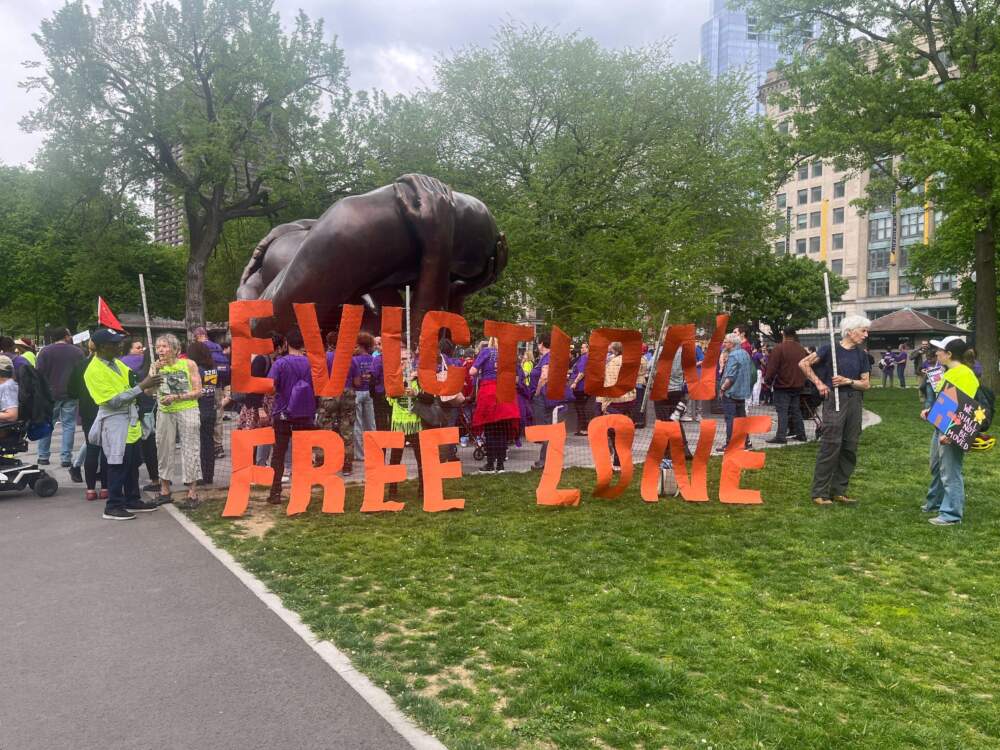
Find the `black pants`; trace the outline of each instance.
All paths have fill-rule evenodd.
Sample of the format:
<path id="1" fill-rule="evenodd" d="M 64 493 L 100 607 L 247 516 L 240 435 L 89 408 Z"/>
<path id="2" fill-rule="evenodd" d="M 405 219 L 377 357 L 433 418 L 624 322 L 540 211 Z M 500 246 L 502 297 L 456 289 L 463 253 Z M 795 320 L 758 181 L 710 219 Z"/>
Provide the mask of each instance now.
<path id="1" fill-rule="evenodd" d="M 413 451 L 416 461 L 418 469 L 418 494 L 422 495 L 422 460 L 419 445 L 419 432 L 406 434 L 404 446 L 409 445 Z M 389 453 L 389 465 L 399 465 L 402 459 L 404 448 L 392 448 Z M 398 486 L 396 482 L 389 485 L 389 495 L 395 495 L 398 491 Z"/>
<path id="2" fill-rule="evenodd" d="M 291 438 L 294 431 L 317 429 L 313 420 L 298 422 L 282 419 L 278 417 L 274 421 L 275 440 L 270 463 L 274 473 L 270 494 L 271 498 L 280 498 L 282 481 L 285 467 L 285 460 Z"/>
<path id="3" fill-rule="evenodd" d="M 372 392 L 372 397 L 376 428 L 379 431 L 388 431 L 390 428 L 391 414 L 391 408 L 384 393 Z"/>
<path id="4" fill-rule="evenodd" d="M 680 390 L 675 391 L 668 391 L 667 399 L 654 401 L 654 411 L 657 420 L 664 421 L 669 421 L 683 399 L 684 393 Z M 684 442 L 684 450 L 686 458 L 691 458 L 692 454 L 689 448 L 683 422 L 678 422 L 682 438 Z"/>
<path id="5" fill-rule="evenodd" d="M 140 449 L 142 462 L 145 466 L 151 482 L 155 483 L 159 481 L 158 466 L 158 457 L 155 438 L 155 431 L 151 431 L 147 438 L 140 441 Z"/>
<path id="6" fill-rule="evenodd" d="M 646 414 L 642 409 L 644 396 L 646 388 L 646 385 L 636 385 L 636 398 L 634 402 L 633 412 L 631 416 L 638 429 L 646 427 Z"/>
<path id="7" fill-rule="evenodd" d="M 141 450 L 138 442 L 126 445 L 122 464 L 108 464 L 107 468 L 109 484 L 109 496 L 107 500 L 105 510 L 108 511 L 126 508 L 128 501 L 133 501 L 141 498 L 138 480 L 138 471 L 141 459 Z"/>
<path id="8" fill-rule="evenodd" d="M 101 448 L 92 444 L 87 441 L 87 445 L 83 468 L 87 490 L 94 490 L 99 480 L 103 489 L 109 489 L 108 466 L 104 454 Z"/>
<path id="9" fill-rule="evenodd" d="M 498 468 L 502 468 L 504 464 L 507 445 L 507 422 L 495 422 L 484 424 L 484 430 L 485 448 L 487 460 L 487 466 Z"/>
<path id="10" fill-rule="evenodd" d="M 574 404 L 577 417 L 577 426 L 576 431 L 579 433 L 586 433 L 593 411 L 592 398 L 582 391 L 574 394 L 575 399 Z"/>
<path id="11" fill-rule="evenodd" d="M 775 439 L 784 440 L 790 432 L 794 436 L 805 441 L 805 433 L 800 404 L 801 389 L 795 388 L 776 388 L 773 393 L 773 400 L 777 415 L 777 427 Z"/>
<path id="12" fill-rule="evenodd" d="M 204 482 L 209 483 L 214 482 L 215 452 L 214 433 L 216 422 L 216 410 L 215 410 L 214 396 L 209 399 L 199 399 L 200 428 L 199 435 L 199 440 L 201 471 Z"/>

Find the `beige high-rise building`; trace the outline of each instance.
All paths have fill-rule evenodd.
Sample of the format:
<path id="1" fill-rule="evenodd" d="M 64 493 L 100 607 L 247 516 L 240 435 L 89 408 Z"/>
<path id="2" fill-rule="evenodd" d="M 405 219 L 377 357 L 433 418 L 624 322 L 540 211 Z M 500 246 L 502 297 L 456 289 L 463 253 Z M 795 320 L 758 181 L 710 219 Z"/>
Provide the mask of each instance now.
<path id="1" fill-rule="evenodd" d="M 936 215 L 931 207 L 924 205 L 902 208 L 887 199 L 887 204 L 866 214 L 851 205 L 851 201 L 866 194 L 870 171 L 861 174 L 838 172 L 830 162 L 814 161 L 800 165 L 776 195 L 776 208 L 790 223 L 786 230 L 783 219 L 777 228 L 773 249 L 780 253 L 788 252 L 826 262 L 831 271 L 847 280 L 849 287 L 842 300 L 833 305 L 835 327 L 848 314 L 861 314 L 873 320 L 895 311 L 908 307 L 953 324 L 962 325 L 954 295 L 958 281 L 957 277 L 944 275 L 933 277 L 931 284 L 933 292 L 929 297 L 917 296 L 906 277 L 909 246 L 923 242 L 933 234 Z M 786 132 L 791 126 L 792 110 L 782 110 L 773 94 L 787 91 L 787 82 L 772 70 L 759 94 L 767 116 Z M 815 327 L 800 331 L 803 343 L 815 344 L 829 337 L 826 320 L 819 320 Z"/>

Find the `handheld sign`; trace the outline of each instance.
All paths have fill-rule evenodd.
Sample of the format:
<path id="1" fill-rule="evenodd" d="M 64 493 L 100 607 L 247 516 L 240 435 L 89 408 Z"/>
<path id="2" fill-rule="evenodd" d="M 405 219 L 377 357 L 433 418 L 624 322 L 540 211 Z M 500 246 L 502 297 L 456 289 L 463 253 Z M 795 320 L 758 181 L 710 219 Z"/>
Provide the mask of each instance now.
<path id="1" fill-rule="evenodd" d="M 969 451 L 974 439 L 983 429 L 986 418 L 986 411 L 979 403 L 949 383 L 942 390 L 928 413 L 927 420 L 964 451 Z"/>

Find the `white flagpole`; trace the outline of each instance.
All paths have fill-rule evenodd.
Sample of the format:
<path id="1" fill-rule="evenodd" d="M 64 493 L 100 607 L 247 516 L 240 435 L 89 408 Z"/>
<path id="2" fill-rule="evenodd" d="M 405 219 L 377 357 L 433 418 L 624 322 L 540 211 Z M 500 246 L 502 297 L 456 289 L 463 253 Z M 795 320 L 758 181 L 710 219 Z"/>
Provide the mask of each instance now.
<path id="1" fill-rule="evenodd" d="M 141 296 L 147 339 L 147 346 L 150 353 L 150 357 L 152 360 L 153 348 L 153 343 L 151 335 L 151 329 L 147 303 L 146 291 L 144 281 L 144 276 L 140 272 L 139 277 Z"/>
<path id="2" fill-rule="evenodd" d="M 833 327 L 833 321 L 832 308 L 829 285 L 829 276 L 828 272 L 824 272 L 824 282 L 827 311 L 827 319 L 829 331 L 831 353 L 832 373 L 834 380 L 838 375 L 835 335 Z M 839 387 L 831 383 L 834 394 L 835 410 L 839 412 Z"/>
<path id="3" fill-rule="evenodd" d="M 646 384 L 640 409 L 640 416 L 642 417 L 646 414 L 651 388 L 656 375 L 658 364 L 662 351 L 663 340 L 666 334 L 669 308 L 664 313 L 658 339 L 655 346 L 652 360 L 648 374 Z"/>

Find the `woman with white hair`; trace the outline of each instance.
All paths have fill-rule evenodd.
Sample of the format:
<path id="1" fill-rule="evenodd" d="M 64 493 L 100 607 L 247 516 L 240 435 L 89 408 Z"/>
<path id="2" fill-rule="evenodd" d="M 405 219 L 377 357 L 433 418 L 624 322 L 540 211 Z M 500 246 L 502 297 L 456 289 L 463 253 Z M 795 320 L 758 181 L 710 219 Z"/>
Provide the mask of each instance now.
<path id="1" fill-rule="evenodd" d="M 200 503 L 195 485 L 201 478 L 200 431 L 200 416 L 198 399 L 202 394 L 202 384 L 197 365 L 192 359 L 179 359 L 180 341 L 172 334 L 163 334 L 156 339 L 155 348 L 158 359 L 151 367 L 151 372 L 162 376 L 159 392 L 156 428 L 156 442 L 161 489 L 158 503 L 171 502 L 171 479 L 174 475 L 175 444 L 178 434 L 180 439 L 181 473 L 183 483 L 188 486 L 187 502 L 177 505 L 185 509 L 197 507 Z"/>
<path id="2" fill-rule="evenodd" d="M 814 504 L 828 505 L 834 502 L 852 504 L 857 501 L 847 496 L 847 487 L 857 461 L 857 449 L 862 427 L 862 393 L 870 387 L 870 362 L 862 345 L 868 335 L 870 321 L 862 316 L 852 315 L 844 318 L 841 325 L 841 341 L 836 344 L 837 377 L 833 376 L 831 345 L 821 346 L 818 350 L 801 360 L 800 367 L 808 379 L 815 384 L 820 395 L 824 398 L 820 444 L 815 466 L 811 494 Z M 836 409 L 832 391 L 836 387 L 839 395 L 839 410 Z"/>

